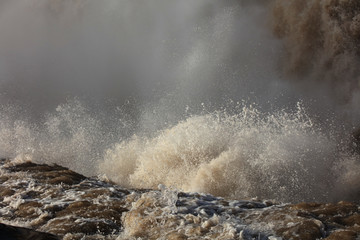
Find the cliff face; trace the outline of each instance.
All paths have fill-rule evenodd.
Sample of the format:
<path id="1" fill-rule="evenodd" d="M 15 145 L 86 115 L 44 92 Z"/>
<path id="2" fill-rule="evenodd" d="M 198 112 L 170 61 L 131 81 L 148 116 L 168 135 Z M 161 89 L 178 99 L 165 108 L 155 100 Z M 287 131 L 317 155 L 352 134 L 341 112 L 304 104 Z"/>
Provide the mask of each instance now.
<path id="1" fill-rule="evenodd" d="M 30 239 L 56 239 L 56 234 L 59 238 L 68 239 L 130 239 L 134 238 L 157 239 L 163 237 L 167 239 L 249 239 L 256 237 L 263 239 L 355 239 L 360 236 L 360 217 L 358 204 L 345 202 L 333 203 L 316 203 L 282 204 L 270 201 L 248 200 L 231 200 L 199 193 L 185 193 L 170 189 L 160 185 L 158 190 L 127 190 L 111 183 L 105 179 L 88 178 L 57 165 L 52 166 L 27 162 L 16 162 L 2 159 L 1 163 L 0 210 L 0 219 L 2 223 L 30 228 L 30 229 L 0 225 L 1 236 L 8 236 L 8 239 L 27 239 L 23 236 L 34 236 Z M 53 234 L 38 233 L 34 230 Z"/>

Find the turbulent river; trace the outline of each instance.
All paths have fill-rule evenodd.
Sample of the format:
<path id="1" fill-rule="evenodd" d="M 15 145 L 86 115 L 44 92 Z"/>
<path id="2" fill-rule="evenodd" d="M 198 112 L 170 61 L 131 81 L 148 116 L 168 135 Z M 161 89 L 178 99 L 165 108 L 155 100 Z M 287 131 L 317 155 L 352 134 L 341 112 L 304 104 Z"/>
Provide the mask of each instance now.
<path id="1" fill-rule="evenodd" d="M 129 189 L 168 189 L 202 196 L 210 196 L 218 202 L 223 198 L 248 200 L 253 198 L 290 203 L 305 201 L 333 202 L 342 200 L 359 201 L 360 177 L 360 71 L 360 5 L 354 0 L 341 1 L 337 0 L 232 0 L 228 1 L 186 0 L 105 0 L 36 0 L 20 1 L 2 0 L 0 7 L 0 157 L 22 163 L 28 161 L 44 164 L 58 164 L 89 177 L 97 176 Z"/>

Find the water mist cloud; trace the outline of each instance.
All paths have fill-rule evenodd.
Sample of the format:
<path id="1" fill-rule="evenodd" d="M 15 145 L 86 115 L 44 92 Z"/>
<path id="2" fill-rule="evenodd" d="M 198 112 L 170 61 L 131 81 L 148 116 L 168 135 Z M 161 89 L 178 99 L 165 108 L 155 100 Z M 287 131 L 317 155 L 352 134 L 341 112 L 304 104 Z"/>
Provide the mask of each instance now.
<path id="1" fill-rule="evenodd" d="M 360 62 L 359 42 L 360 26 L 360 6 L 358 1 L 343 1 L 331 0 L 327 1 L 275 0 L 273 4 L 273 28 L 276 35 L 284 40 L 285 50 L 285 54 L 282 65 L 286 73 L 286 77 L 296 79 L 299 87 L 303 87 L 314 95 L 324 95 L 326 99 L 331 105 L 335 105 L 334 109 L 340 114 L 345 115 L 344 119 L 348 119 L 354 123 L 358 128 L 359 124 L 359 116 L 358 105 L 360 101 L 360 74 L 359 70 Z"/>
<path id="2" fill-rule="evenodd" d="M 57 1 L 33 0 L 31 1 L 4 2 L 1 13 L 0 63 L 1 73 L 0 82 L 2 102 L 25 104 L 40 116 L 45 112 L 53 109 L 70 97 L 85 97 L 94 100 L 114 99 L 122 104 L 126 99 L 134 98 L 141 102 L 156 102 L 170 94 L 179 101 L 185 101 L 182 108 L 193 103 L 209 102 L 218 103 L 226 98 L 238 100 L 248 96 L 250 92 L 259 92 L 258 96 L 277 95 L 275 88 L 272 81 L 262 82 L 264 78 L 276 78 L 273 65 L 279 43 L 259 20 L 267 16 L 266 9 L 260 5 L 234 1 L 221 2 L 197 1 L 125 1 L 111 0 L 102 2 L 91 0 Z"/>
<path id="3" fill-rule="evenodd" d="M 0 13 L 0 95 L 3 132 L 7 132 L 2 139 L 5 153 L 10 156 L 34 151 L 38 159 L 50 158 L 51 151 L 38 149 L 40 145 L 47 146 L 51 149 L 61 148 L 62 141 L 56 141 L 49 129 L 49 116 L 57 116 L 59 107 L 74 115 L 70 117 L 57 117 L 60 129 L 69 134 L 57 137 L 69 142 L 78 135 L 75 131 L 69 133 L 67 129 L 84 129 L 94 151 L 90 154 L 81 154 L 87 149 L 78 143 L 79 149 L 68 150 L 73 153 L 67 162 L 75 161 L 77 155 L 79 162 L 95 161 L 108 146 L 133 134 L 151 135 L 186 118 L 186 108 L 192 113 L 201 113 L 203 109 L 201 103 L 205 103 L 211 112 L 231 99 L 235 101 L 250 97 L 263 102 L 277 94 L 280 83 L 264 82 L 265 78 L 276 79 L 273 59 L 277 54 L 278 42 L 260 20 L 266 15 L 266 10 L 260 4 L 252 4 L 248 1 L 171 1 L 167 0 L 145 1 L 110 0 L 105 2 L 94 0 L 75 0 L 61 1 L 31 0 L 27 1 L 2 1 Z M 86 109 L 86 114 L 77 113 L 84 117 L 82 126 L 80 121 L 70 121 L 66 119 L 78 119 L 75 109 Z M 21 141 L 22 131 L 16 129 L 22 129 L 30 135 Z M 91 127 L 85 124 L 90 118 L 97 123 Z M 49 147 L 45 142 L 54 142 L 54 147 Z M 59 157 L 51 157 L 52 161 L 59 161 Z M 119 128 L 116 124 L 129 126 Z M 83 146 L 88 146 L 85 138 Z M 109 135 L 113 136 L 94 140 Z M 51 121 L 51 126 L 57 121 Z"/>
<path id="4" fill-rule="evenodd" d="M 38 0 L 16 1 L 0 1 L 0 153 L 6 157 L 21 157 L 43 162 L 57 162 L 87 175 L 106 174 L 121 184 L 133 187 L 155 187 L 160 183 L 175 186 L 182 189 L 201 191 L 232 197 L 269 197 L 284 200 L 312 200 L 335 199 L 345 183 L 356 182 L 360 175 L 352 170 L 359 168 L 358 156 L 347 150 L 347 141 L 337 134 L 343 130 L 342 123 L 331 127 L 331 115 L 323 112 L 335 112 L 345 104 L 351 120 L 356 119 L 358 62 L 357 43 L 357 16 L 344 14 L 350 6 L 336 1 L 270 1 L 232 0 L 228 1 L 188 0 Z M 314 117 L 308 117 L 303 108 L 295 108 L 300 99 Z M 281 74 L 278 62 L 282 57 L 286 71 L 294 75 Z M 268 22 L 273 17 L 275 37 Z M 256 109 L 245 106 L 257 102 Z M 337 187 L 333 192 L 326 191 L 330 187 Z M 342 122 L 349 118 L 341 116 Z"/>

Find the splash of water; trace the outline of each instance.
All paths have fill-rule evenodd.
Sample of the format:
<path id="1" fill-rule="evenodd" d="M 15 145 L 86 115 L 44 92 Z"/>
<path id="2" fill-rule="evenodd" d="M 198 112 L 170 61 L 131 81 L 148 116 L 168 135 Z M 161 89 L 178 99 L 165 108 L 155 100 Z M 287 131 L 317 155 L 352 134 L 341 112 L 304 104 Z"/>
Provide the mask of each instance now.
<path id="1" fill-rule="evenodd" d="M 125 137 L 132 128 L 129 118 L 121 109 L 115 109 L 112 117 L 118 116 L 115 118 L 109 118 L 98 113 L 94 114 L 77 99 L 73 99 L 64 104 L 58 106 L 55 111 L 47 113 L 47 117 L 43 122 L 33 123 L 28 119 L 18 119 L 23 113 L 22 109 L 15 109 L 11 107 L 3 108 L 1 112 L 0 125 L 0 156 L 6 157 L 31 160 L 39 162 L 57 163 L 68 167 L 84 174 L 91 175 L 95 175 L 97 162 L 101 159 L 104 149 L 108 147 L 110 143 Z"/>
<path id="2" fill-rule="evenodd" d="M 121 142 L 106 152 L 104 159 L 100 166 L 100 171 L 105 172 L 110 178 L 123 185 L 130 187 L 156 188 L 159 183 L 171 186 L 187 191 L 199 191 L 227 197 L 244 198 L 254 197 L 280 199 L 284 201 L 306 201 L 336 199 L 337 192 L 330 190 L 337 186 L 347 186 L 338 179 L 343 178 L 346 174 L 353 180 L 359 178 L 358 174 L 350 176 L 355 172 L 337 168 L 338 164 L 349 161 L 358 166 L 349 155 L 345 156 L 340 150 L 337 142 L 330 133 L 326 133 L 307 116 L 303 108 L 299 105 L 297 111 L 293 112 L 280 111 L 270 114 L 262 113 L 253 107 L 243 107 L 238 113 L 230 115 L 223 111 L 219 111 L 203 115 L 190 117 L 174 126 L 163 130 L 156 136 L 152 138 L 141 138 L 135 136 L 131 139 Z"/>
<path id="3" fill-rule="evenodd" d="M 159 183 L 191 191 L 202 191 L 229 197 L 255 197 L 280 199 L 285 201 L 337 199 L 337 194 L 349 199 L 358 197 L 358 156 L 347 149 L 351 126 L 358 122 L 358 40 L 358 18 L 350 8 L 359 6 L 353 1 L 290 1 L 274 0 L 272 6 L 262 1 L 219 1 L 193 0 L 174 1 L 168 0 L 146 1 L 111 0 L 107 1 L 87 0 L 51 1 L 41 0 L 16 1 L 5 0 L 0 3 L 0 154 L 5 157 L 29 158 L 36 161 L 57 162 L 89 176 L 96 173 L 100 161 L 100 172 L 123 185 L 131 187 L 156 187 Z M 221 110 L 229 99 L 240 102 L 244 99 L 257 103 L 257 107 L 231 106 Z M 286 59 L 284 67 L 294 75 L 282 75 L 276 65 L 281 58 Z M 273 36 L 267 22 L 274 9 L 273 23 L 277 38 Z M 310 118 L 300 106 L 297 111 L 290 110 L 300 100 L 304 102 Z M 338 113 L 340 121 L 332 120 L 334 112 Z M 346 184 L 352 184 L 351 190 L 343 192 Z M 329 122 L 335 122 L 333 128 L 329 129 Z M 301 81 L 290 81 L 293 77 Z"/>

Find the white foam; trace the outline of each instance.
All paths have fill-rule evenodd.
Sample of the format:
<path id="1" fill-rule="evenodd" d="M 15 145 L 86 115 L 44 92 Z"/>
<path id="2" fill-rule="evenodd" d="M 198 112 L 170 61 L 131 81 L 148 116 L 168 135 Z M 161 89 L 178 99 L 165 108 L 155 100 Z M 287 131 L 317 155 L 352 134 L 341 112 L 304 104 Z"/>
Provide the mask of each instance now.
<path id="1" fill-rule="evenodd" d="M 182 190 L 204 192 L 227 197 L 245 198 L 256 197 L 268 199 L 276 199 L 284 201 L 321 200 L 329 199 L 334 193 L 330 192 L 333 186 L 339 184 L 338 177 L 343 176 L 344 172 L 336 167 L 338 162 L 342 161 L 347 162 L 351 158 L 338 149 L 337 141 L 329 129 L 324 131 L 309 118 L 303 108 L 299 105 L 297 111 L 291 112 L 281 111 L 271 114 L 262 113 L 253 107 L 243 107 L 240 112 L 230 115 L 225 112 L 216 112 L 198 116 L 192 116 L 172 127 L 165 129 L 153 138 L 136 137 L 121 142 L 106 152 L 104 160 L 100 165 L 100 170 L 113 180 L 126 187 L 149 188 L 156 189 L 159 184 L 175 187 Z"/>

